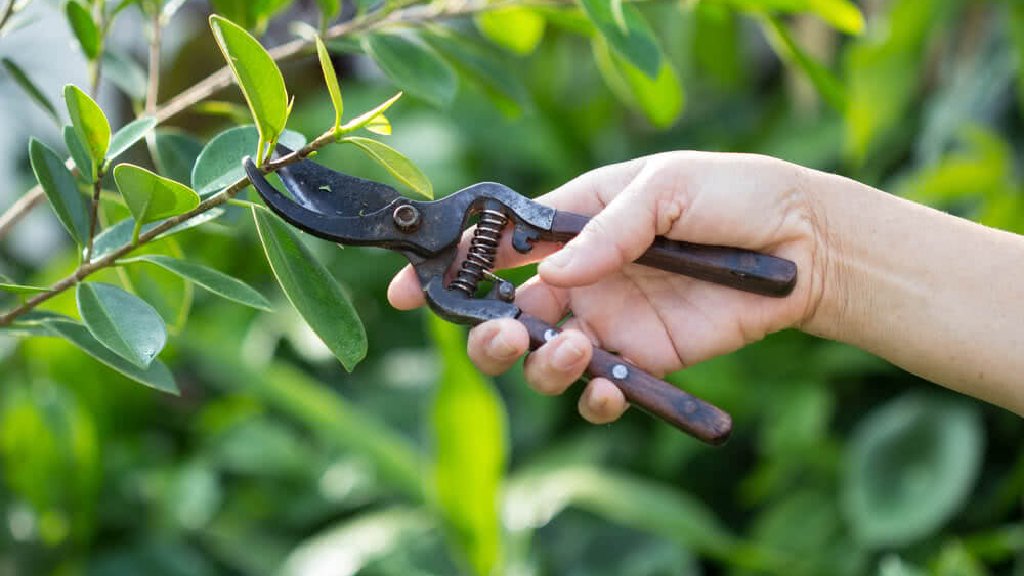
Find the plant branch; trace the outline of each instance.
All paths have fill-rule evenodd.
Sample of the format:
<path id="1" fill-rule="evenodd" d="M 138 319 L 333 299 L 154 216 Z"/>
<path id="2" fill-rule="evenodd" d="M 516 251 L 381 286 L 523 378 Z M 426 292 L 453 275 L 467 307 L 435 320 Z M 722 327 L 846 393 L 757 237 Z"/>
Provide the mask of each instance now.
<path id="1" fill-rule="evenodd" d="M 157 111 L 158 100 L 162 29 L 161 14 L 158 6 L 153 15 L 151 24 L 152 28 L 149 48 L 148 79 L 147 90 L 144 110 L 147 115 L 155 115 Z"/>
<path id="2" fill-rule="evenodd" d="M 93 184 L 93 191 L 90 215 L 90 224 L 86 248 L 83 262 L 87 263 L 91 260 L 94 239 L 98 225 L 98 210 L 100 203 L 100 196 L 102 188 L 102 172 L 98 171 L 96 179 Z"/>
<path id="3" fill-rule="evenodd" d="M 242 177 L 220 192 L 204 200 L 193 210 L 165 220 L 155 227 L 141 234 L 135 239 L 93 261 L 85 261 L 71 274 L 52 285 L 48 291 L 41 293 L 0 315 L 0 326 L 6 326 L 22 315 L 34 309 L 41 304 L 73 287 L 90 275 L 100 270 L 116 265 L 118 260 L 142 246 L 154 240 L 170 229 L 225 203 L 247 187 L 249 183 L 248 178 Z M 266 173 L 271 173 L 303 159 L 315 151 L 336 140 L 333 128 L 302 148 L 278 159 L 265 163 L 261 169 Z"/>
<path id="4" fill-rule="evenodd" d="M 4 8 L 2 13 L 0 13 L 0 33 L 3 29 L 15 12 L 14 8 L 18 0 L 8 0 L 8 1 Z"/>

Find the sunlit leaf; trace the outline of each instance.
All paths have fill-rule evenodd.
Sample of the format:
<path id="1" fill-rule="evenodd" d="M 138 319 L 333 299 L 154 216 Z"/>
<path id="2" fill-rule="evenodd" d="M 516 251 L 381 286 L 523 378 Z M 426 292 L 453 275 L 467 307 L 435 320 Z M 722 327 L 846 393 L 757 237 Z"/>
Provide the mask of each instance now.
<path id="1" fill-rule="evenodd" d="M 241 27 L 222 17 L 213 14 L 210 18 L 210 25 L 218 44 L 244 95 L 252 113 L 260 135 L 260 142 L 266 145 L 273 145 L 284 130 L 290 110 L 290 106 L 286 88 L 280 69 L 260 43 Z M 259 150 L 257 158 L 262 161 L 265 150 Z"/>
<path id="2" fill-rule="evenodd" d="M 66 145 L 77 169 L 80 177 L 85 183 L 91 183 L 95 181 L 97 176 L 97 168 L 85 146 L 79 138 L 73 126 L 69 125 L 65 125 L 62 130 L 62 134 Z"/>
<path id="3" fill-rule="evenodd" d="M 341 128 L 342 132 L 348 133 L 367 126 L 370 123 L 380 116 L 396 102 L 404 93 L 398 92 L 383 103 L 347 122 Z"/>
<path id="4" fill-rule="evenodd" d="M 99 56 L 102 44 L 102 37 L 98 26 L 92 18 L 89 6 L 78 0 L 69 0 L 65 6 L 65 13 L 74 34 L 85 56 L 90 60 L 94 60 Z"/>
<path id="5" fill-rule="evenodd" d="M 453 99 L 456 91 L 456 77 L 450 66 L 432 50 L 417 40 L 394 34 L 374 34 L 363 37 L 362 44 L 364 49 L 396 85 L 404 91 L 411 93 L 438 107 L 447 107 Z"/>
<path id="6" fill-rule="evenodd" d="M 146 262 L 163 268 L 191 281 L 217 295 L 244 305 L 263 310 L 271 310 L 270 304 L 261 294 L 244 282 L 211 268 L 199 264 L 162 255 L 143 255 L 119 261 L 124 264 L 140 262 Z"/>
<path id="7" fill-rule="evenodd" d="M 316 39 L 316 46 L 318 57 L 335 112 L 335 130 L 340 129 L 343 110 L 343 103 L 341 91 L 331 57 L 319 35 Z"/>
<path id="8" fill-rule="evenodd" d="M 41 108 L 59 125 L 60 119 L 56 109 L 52 103 L 42 92 L 21 68 L 14 62 L 8 58 L 2 58 L 0 60 L 10 76 L 26 95 L 36 103 Z"/>
<path id="9" fill-rule="evenodd" d="M 302 243 L 289 226 L 264 210 L 253 207 L 252 211 L 265 252 L 274 274 L 290 302 L 324 343 L 349 371 L 366 355 L 367 343 L 365 330 L 353 306 L 341 287 L 325 268 Z"/>
<path id="10" fill-rule="evenodd" d="M 977 406 L 962 400 L 917 394 L 909 394 L 896 399 L 868 413 L 854 431 L 849 443 L 848 464 L 842 492 L 844 509 L 856 537 L 865 545 L 883 548 L 903 546 L 932 534 L 965 504 L 979 472 L 984 441 L 984 432 Z"/>
<path id="11" fill-rule="evenodd" d="M 108 161 L 116 158 L 137 142 L 141 140 L 156 126 L 156 122 L 155 118 L 146 116 L 138 119 L 126 125 L 111 136 L 109 150 L 107 154 Z"/>
<path id="12" fill-rule="evenodd" d="M 103 283 L 83 282 L 77 286 L 76 295 L 79 312 L 86 326 L 95 339 L 122 358 L 141 368 L 149 366 L 166 344 L 167 335 L 164 321 L 152 306 L 115 286 Z"/>
<path id="13" fill-rule="evenodd" d="M 64 160 L 42 142 L 32 138 L 29 147 L 29 155 L 33 171 L 59 220 L 75 241 L 82 245 L 87 243 L 90 225 L 87 204 Z"/>
<path id="14" fill-rule="evenodd" d="M 217 192 L 245 177 L 242 162 L 243 158 L 252 155 L 258 144 L 259 138 L 257 130 L 253 125 L 232 127 L 217 135 L 208 142 L 199 155 L 191 172 L 192 187 L 204 198 Z M 279 138 L 279 144 L 296 151 L 306 144 L 305 136 L 287 129 Z"/>
<path id="15" fill-rule="evenodd" d="M 24 285 L 12 283 L 5 281 L 0 281 L 0 291 L 15 294 L 28 295 L 48 292 L 49 288 L 37 286 Z"/>
<path id="16" fill-rule="evenodd" d="M 849 0 L 809 0 L 810 7 L 813 12 L 837 29 L 848 34 L 857 35 L 863 33 L 865 26 L 864 17 L 857 5 Z"/>
<path id="17" fill-rule="evenodd" d="M 429 179 L 406 157 L 396 150 L 378 141 L 366 138 L 353 136 L 345 138 L 341 141 L 355 145 L 364 151 L 369 156 L 387 170 L 397 179 L 411 188 L 417 193 L 429 199 L 433 199 L 433 188 Z"/>
<path id="18" fill-rule="evenodd" d="M 532 53 L 537 47 L 543 38 L 546 22 L 545 18 L 537 12 L 527 7 L 517 6 L 507 6 L 488 10 L 477 15 L 474 19 L 476 26 L 482 35 L 494 43 L 520 55 L 526 55 Z"/>
<path id="19" fill-rule="evenodd" d="M 651 29 L 635 6 L 629 5 L 622 6 L 622 21 L 626 27 L 620 26 L 612 6 L 614 0 L 580 0 L 583 8 L 600 33 L 608 42 L 612 49 L 632 63 L 652 80 L 657 78 L 661 69 L 662 55 Z"/>
<path id="20" fill-rule="evenodd" d="M 796 41 L 785 26 L 777 17 L 766 16 L 761 19 L 766 31 L 766 36 L 776 52 L 786 62 L 801 69 L 806 75 L 822 98 L 831 106 L 838 111 L 846 110 L 847 102 L 845 88 L 839 80 L 832 74 L 830 70 L 803 50 Z"/>
<path id="21" fill-rule="evenodd" d="M 64 94 L 72 124 L 77 135 L 86 148 L 94 164 L 98 166 L 102 165 L 109 147 L 111 136 L 111 129 L 108 121 L 102 110 L 91 97 L 76 86 L 69 84 L 64 87 Z"/>
<path id="22" fill-rule="evenodd" d="M 125 376 L 147 386 L 166 392 L 177 395 L 179 390 L 169 369 L 158 360 L 153 360 L 146 368 L 142 368 L 116 354 L 95 339 L 86 327 L 78 323 L 69 321 L 49 321 L 44 325 L 55 335 L 64 338 L 97 360 L 119 372 Z"/>
<path id="23" fill-rule="evenodd" d="M 500 558 L 502 540 L 499 507 L 500 492 L 507 458 L 506 414 L 502 401 L 491 383 L 484 379 L 469 360 L 465 352 L 465 331 L 458 326 L 447 322 L 434 315 L 429 315 L 430 333 L 442 359 L 442 371 L 433 405 L 433 425 L 435 456 L 434 480 L 438 503 L 455 537 L 477 574 L 491 574 Z"/>
<path id="24" fill-rule="evenodd" d="M 138 226 L 145 223 L 186 212 L 198 206 L 200 199 L 192 189 L 171 179 L 162 177 L 140 167 L 128 164 L 121 164 L 114 168 L 114 178 L 121 193 Z"/>
<path id="25" fill-rule="evenodd" d="M 608 44 L 601 37 L 594 37 L 593 44 L 595 59 L 601 72 L 609 86 L 623 102 L 639 109 L 656 128 L 667 128 L 674 124 L 683 112 L 685 100 L 680 80 L 671 64 L 663 57 L 659 73 L 653 80 L 627 60 L 609 49 Z"/>

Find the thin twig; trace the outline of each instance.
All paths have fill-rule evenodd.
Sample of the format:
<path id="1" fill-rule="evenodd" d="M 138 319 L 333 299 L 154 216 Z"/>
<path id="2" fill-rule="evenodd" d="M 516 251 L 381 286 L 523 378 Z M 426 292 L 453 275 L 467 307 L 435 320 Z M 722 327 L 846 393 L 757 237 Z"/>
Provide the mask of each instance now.
<path id="1" fill-rule="evenodd" d="M 25 313 L 74 286 L 96 271 L 115 265 L 118 260 L 145 244 L 156 239 L 168 230 L 223 204 L 243 190 L 249 185 L 248 178 L 242 177 L 220 192 L 206 199 L 191 211 L 165 220 L 157 226 L 139 235 L 137 239 L 130 242 L 96 260 L 84 262 L 71 274 L 52 285 L 49 290 L 35 296 L 0 316 L 0 326 L 6 326 Z M 304 147 L 281 158 L 266 163 L 261 169 L 266 173 L 275 172 L 280 169 L 303 159 L 313 152 L 336 140 L 333 129 L 313 140 Z"/>
<path id="2" fill-rule="evenodd" d="M 14 7 L 18 0 L 9 0 L 0 16 L 0 33 L 3 29 L 15 12 Z"/>
<path id="3" fill-rule="evenodd" d="M 149 50 L 149 59 L 148 80 L 145 107 L 146 114 L 153 115 L 157 112 L 159 84 L 160 63 L 161 53 L 161 37 L 162 25 L 159 4 L 153 15 L 151 25 L 152 27 Z"/>
<path id="4" fill-rule="evenodd" d="M 91 260 L 94 239 L 98 226 L 98 211 L 100 203 L 100 196 L 102 189 L 102 173 L 97 171 L 97 177 L 93 184 L 93 191 L 91 208 L 90 213 L 90 225 L 84 258 L 84 262 L 87 263 Z"/>

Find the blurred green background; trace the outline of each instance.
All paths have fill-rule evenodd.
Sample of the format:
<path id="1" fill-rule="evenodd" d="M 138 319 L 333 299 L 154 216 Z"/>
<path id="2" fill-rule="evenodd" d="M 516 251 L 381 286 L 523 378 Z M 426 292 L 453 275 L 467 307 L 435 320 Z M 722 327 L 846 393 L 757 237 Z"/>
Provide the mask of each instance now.
<path id="1" fill-rule="evenodd" d="M 320 258 L 349 291 L 369 335 L 369 356 L 347 374 L 290 307 L 274 281 L 249 218 L 243 213 L 157 245 L 245 279 L 274 301 L 275 313 L 257 313 L 154 273 L 135 282 L 168 316 L 183 319 L 163 356 L 183 389 L 178 399 L 132 383 L 59 339 L 0 337 L 0 574 L 109 575 L 414 575 L 486 572 L 511 575 L 1024 574 L 1022 422 L 1014 414 L 935 387 L 858 350 L 787 331 L 729 356 L 671 375 L 670 379 L 732 412 L 736 431 L 726 447 L 708 448 L 634 409 L 612 426 L 588 426 L 575 411 L 577 388 L 560 398 L 541 397 L 526 386 L 518 369 L 491 381 L 476 374 L 464 356 L 464 329 L 432 320 L 427 312 L 397 313 L 385 303 L 385 284 L 403 263 L 395 254 L 307 240 Z M 1019 1 L 869 0 L 857 3 L 867 19 L 863 35 L 844 35 L 801 9 L 831 2 L 700 1 L 642 3 L 686 92 L 682 118 L 663 130 L 605 85 L 574 12 L 550 11 L 543 42 L 526 57 L 496 51 L 506 76 L 525 87 L 519 114 L 466 81 L 449 109 L 438 110 L 409 95 L 388 113 L 396 130 L 388 142 L 421 165 L 440 195 L 481 180 L 497 180 L 531 196 L 542 193 L 588 169 L 649 153 L 677 149 L 759 152 L 844 175 L 993 226 L 1024 231 L 1020 162 L 1024 92 L 1024 9 Z M 205 24 L 206 2 L 186 3 L 165 54 L 162 100 L 193 84 L 222 63 Z M 296 104 L 289 128 L 314 137 L 334 116 L 313 56 L 283 68 Z M 336 60 L 349 110 L 366 110 L 394 92 L 393 85 L 363 56 L 339 53 Z M 39 284 L 54 281 L 76 265 L 70 243 L 37 259 L 0 242 L 0 273 Z M 186 112 L 160 133 L 184 156 L 232 122 L 216 116 Z M 320 154 L 320 163 L 387 181 L 388 176 L 355 151 L 333 146 Z M 264 44 L 286 41 L 292 20 L 316 21 L 314 3 L 299 3 L 271 23 Z M 24 148 L 27 132 L 13 151 L 16 169 L 5 186 L 24 191 L 32 180 Z M 4 105 L 21 97 L 12 82 L 0 76 Z M 128 118 L 131 110 L 110 86 L 102 94 Z M 49 308 L 74 315 L 74 298 L 65 294 Z M 31 24 L 0 42 L 31 42 Z M 143 43 L 125 20 L 122 46 Z M 56 226 L 49 215 L 19 226 Z M 773 21 L 756 12 L 766 6 L 783 12 Z M 473 36 L 470 22 L 449 24 Z M 234 88 L 218 97 L 241 101 Z"/>

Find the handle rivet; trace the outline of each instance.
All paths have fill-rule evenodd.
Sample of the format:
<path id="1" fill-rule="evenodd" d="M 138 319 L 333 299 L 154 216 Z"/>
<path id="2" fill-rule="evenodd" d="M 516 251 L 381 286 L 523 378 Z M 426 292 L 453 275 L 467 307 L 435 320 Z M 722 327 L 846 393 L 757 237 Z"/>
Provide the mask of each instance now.
<path id="1" fill-rule="evenodd" d="M 403 232 L 412 232 L 419 228 L 421 218 L 420 212 L 412 205 L 404 204 L 397 207 L 393 213 L 393 219 L 396 226 Z"/>
<path id="2" fill-rule="evenodd" d="M 545 342 L 549 342 L 557 336 L 558 332 L 553 328 L 550 328 L 545 331 L 543 336 Z"/>
<path id="3" fill-rule="evenodd" d="M 621 364 L 615 364 L 612 369 L 612 377 L 618 380 L 622 380 L 628 377 L 629 373 L 628 369 L 625 365 Z"/>

